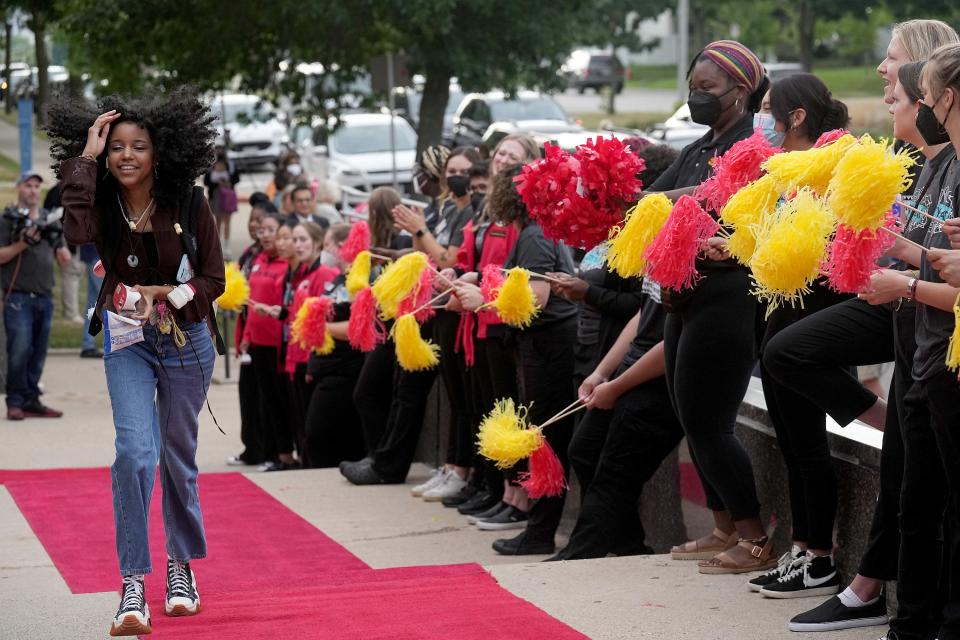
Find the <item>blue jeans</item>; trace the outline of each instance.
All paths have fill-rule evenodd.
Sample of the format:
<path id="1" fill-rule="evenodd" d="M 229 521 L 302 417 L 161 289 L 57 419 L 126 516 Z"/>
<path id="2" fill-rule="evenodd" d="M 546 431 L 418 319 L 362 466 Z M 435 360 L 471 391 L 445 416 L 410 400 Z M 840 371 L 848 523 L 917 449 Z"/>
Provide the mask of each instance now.
<path id="1" fill-rule="evenodd" d="M 206 323 L 194 323 L 181 326 L 188 342 L 181 350 L 175 346 L 169 335 L 163 335 L 151 324 L 144 327 L 144 341 L 104 355 L 104 363 L 116 434 L 116 458 L 111 470 L 117 548 L 121 572 L 123 576 L 150 573 L 151 567 L 148 539 L 149 507 L 159 460 L 167 555 L 182 562 L 205 557 L 207 550 L 198 493 L 196 456 L 198 420 L 211 379 L 214 360 L 214 349 Z"/>
<path id="2" fill-rule="evenodd" d="M 52 296 L 13 291 L 6 299 L 4 306 L 4 318 L 6 333 L 7 359 L 6 400 L 7 406 L 21 408 L 38 400 L 40 393 L 38 386 L 45 362 L 54 306 Z"/>
<path id="3" fill-rule="evenodd" d="M 85 263 L 87 275 L 87 294 L 86 305 L 80 314 L 85 318 L 82 340 L 82 350 L 87 350 L 95 348 L 94 336 L 89 335 L 90 316 L 89 310 L 95 307 L 102 282 L 102 278 L 94 275 L 94 263 Z"/>

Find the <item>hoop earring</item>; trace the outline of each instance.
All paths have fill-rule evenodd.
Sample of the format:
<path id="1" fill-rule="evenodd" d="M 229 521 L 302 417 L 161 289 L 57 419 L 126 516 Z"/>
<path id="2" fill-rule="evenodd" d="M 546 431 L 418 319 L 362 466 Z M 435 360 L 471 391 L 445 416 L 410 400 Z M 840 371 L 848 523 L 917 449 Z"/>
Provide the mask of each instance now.
<path id="1" fill-rule="evenodd" d="M 158 169 L 158 165 L 156 164 L 154 164 L 153 168 L 153 172 L 155 179 L 159 178 Z"/>
<path id="2" fill-rule="evenodd" d="M 109 164 L 108 158 L 105 158 L 104 161 L 105 172 L 102 178 L 105 181 L 108 177 L 110 175 Z"/>

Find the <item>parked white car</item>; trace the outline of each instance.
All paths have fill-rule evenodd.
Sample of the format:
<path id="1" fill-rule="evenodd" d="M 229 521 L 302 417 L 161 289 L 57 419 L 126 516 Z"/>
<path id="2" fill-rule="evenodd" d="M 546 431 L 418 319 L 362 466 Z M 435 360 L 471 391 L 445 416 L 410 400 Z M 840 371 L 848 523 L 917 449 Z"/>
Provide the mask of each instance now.
<path id="1" fill-rule="evenodd" d="M 417 139 L 415 131 L 405 119 L 398 116 L 393 116 L 394 138 L 394 152 L 391 154 L 390 137 L 391 115 L 380 113 L 352 113 L 341 115 L 339 125 L 328 137 L 323 127 L 299 127 L 296 132 L 295 139 L 301 158 L 305 158 L 311 171 L 336 181 L 341 185 L 369 191 L 379 186 L 391 186 L 394 182 L 393 165 L 396 165 L 396 182 L 404 192 L 411 189 Z"/>
<path id="2" fill-rule="evenodd" d="M 234 161 L 239 169 L 276 161 L 288 139 L 286 128 L 281 119 L 269 104 L 257 96 L 245 94 L 227 94 L 213 96 L 210 100 L 211 113 L 215 116 L 219 143 L 227 142 L 227 157 Z"/>

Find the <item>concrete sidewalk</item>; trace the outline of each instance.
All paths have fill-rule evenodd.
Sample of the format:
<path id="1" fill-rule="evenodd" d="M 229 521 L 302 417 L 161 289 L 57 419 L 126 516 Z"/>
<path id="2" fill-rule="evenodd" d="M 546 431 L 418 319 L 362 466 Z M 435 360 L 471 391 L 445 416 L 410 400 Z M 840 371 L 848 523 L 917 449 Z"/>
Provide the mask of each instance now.
<path id="1" fill-rule="evenodd" d="M 426 476 L 426 468 L 417 466 L 407 485 L 352 487 L 333 469 L 267 473 L 249 472 L 250 479 L 374 568 L 467 562 L 484 564 L 504 587 L 593 638 L 611 640 L 646 638 L 704 639 L 799 638 L 784 625 L 789 617 L 818 603 L 819 599 L 770 601 L 746 590 L 744 576 L 701 576 L 693 565 L 657 556 L 540 564 L 541 557 L 510 558 L 496 555 L 489 546 L 502 533 L 477 531 L 451 509 L 411 498 L 408 486 Z M 116 608 L 115 593 L 73 595 L 5 489 L 0 491 L 0 640 L 106 638 L 109 618 Z M 66 411 L 61 420 L 0 421 L 0 469 L 109 466 L 113 458 L 113 429 L 101 362 L 64 354 L 47 358 L 44 402 Z M 220 434 L 205 411 L 201 416 L 199 462 L 202 472 L 235 471 L 224 463 L 226 457 L 239 451 L 239 419 L 236 384 L 223 380 L 222 367 L 208 397 L 226 436 Z M 864 640 L 880 637 L 882 628 L 824 634 L 816 637 Z M 196 564 L 202 586 L 203 564 Z"/>

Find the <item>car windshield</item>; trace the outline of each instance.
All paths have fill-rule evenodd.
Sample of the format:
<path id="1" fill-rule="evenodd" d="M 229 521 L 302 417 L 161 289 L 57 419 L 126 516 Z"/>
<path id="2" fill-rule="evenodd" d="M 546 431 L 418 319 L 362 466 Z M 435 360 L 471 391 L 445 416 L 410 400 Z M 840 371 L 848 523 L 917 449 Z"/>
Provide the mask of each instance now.
<path id="1" fill-rule="evenodd" d="M 568 120 L 567 115 L 559 105 L 550 98 L 538 98 L 497 101 L 491 102 L 492 115 L 494 120 L 511 120 L 515 121 L 530 120 Z"/>
<path id="2" fill-rule="evenodd" d="M 407 112 L 417 118 L 419 114 L 420 105 L 422 101 L 422 93 L 411 91 L 406 95 L 407 101 Z M 450 91 L 449 98 L 444 113 L 445 116 L 452 116 L 456 111 L 462 100 L 463 96 L 461 92 Z"/>
<path id="3" fill-rule="evenodd" d="M 248 102 L 234 103 L 225 103 L 215 100 L 211 103 L 211 112 L 218 122 L 247 124 L 253 122 L 265 123 L 272 119 L 274 115 L 269 105 L 257 100 L 252 100 Z M 222 117 L 225 112 L 226 118 Z"/>
<path id="4" fill-rule="evenodd" d="M 390 152 L 390 128 L 388 124 L 376 124 L 374 125 L 346 125 L 334 132 L 331 137 L 331 147 L 341 154 L 355 154 L 385 152 Z M 416 146 L 416 137 L 412 129 L 403 121 L 398 120 L 394 128 L 395 134 L 395 144 L 398 151 L 414 150 Z"/>

